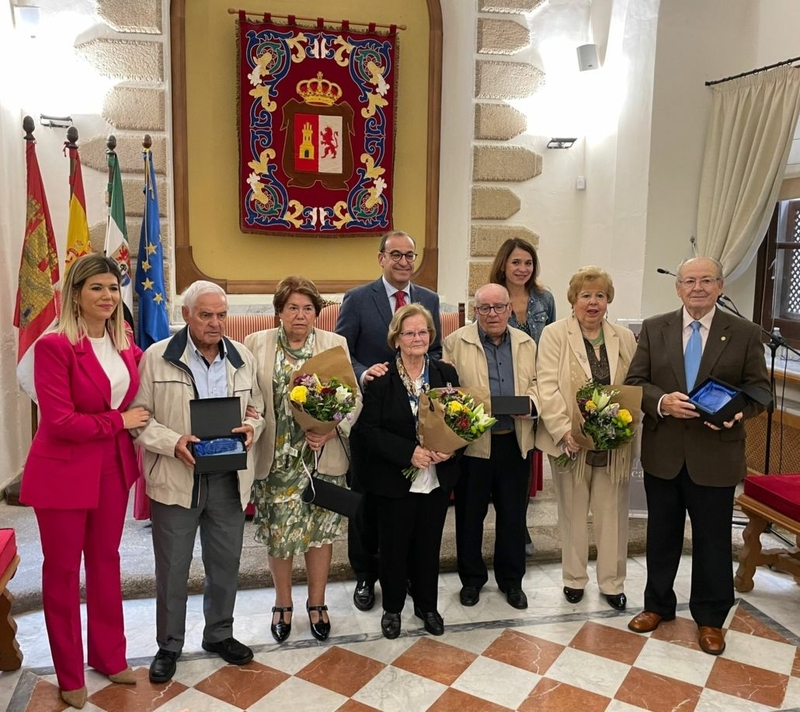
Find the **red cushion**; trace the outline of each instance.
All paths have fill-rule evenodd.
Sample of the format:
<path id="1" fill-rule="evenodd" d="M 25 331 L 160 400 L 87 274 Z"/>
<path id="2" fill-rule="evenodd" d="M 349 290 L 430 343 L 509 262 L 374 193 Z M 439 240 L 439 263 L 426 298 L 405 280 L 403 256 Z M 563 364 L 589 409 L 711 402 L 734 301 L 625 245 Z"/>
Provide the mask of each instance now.
<path id="1" fill-rule="evenodd" d="M 17 553 L 17 549 L 15 537 L 15 531 L 12 529 L 0 529 L 0 575 L 4 572 Z"/>
<path id="2" fill-rule="evenodd" d="M 744 493 L 765 505 L 796 521 L 800 521 L 800 475 L 784 475 L 747 476 L 744 481 Z"/>

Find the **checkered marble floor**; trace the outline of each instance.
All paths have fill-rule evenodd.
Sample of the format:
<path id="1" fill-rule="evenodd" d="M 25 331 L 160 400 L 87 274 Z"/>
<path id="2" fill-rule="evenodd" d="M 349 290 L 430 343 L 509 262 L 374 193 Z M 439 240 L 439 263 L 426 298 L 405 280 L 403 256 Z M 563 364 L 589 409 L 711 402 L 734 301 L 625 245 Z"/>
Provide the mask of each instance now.
<path id="1" fill-rule="evenodd" d="M 675 589 L 681 602 L 678 617 L 647 636 L 628 632 L 626 625 L 640 607 L 645 574 L 643 560 L 629 560 L 629 611 L 621 615 L 609 608 L 592 585 L 579 605 L 570 605 L 561 597 L 559 565 L 531 566 L 524 582 L 531 603 L 527 611 L 512 610 L 492 584 L 484 588 L 479 605 L 468 609 L 458 604 L 458 578 L 451 573 L 440 578 L 440 609 L 447 625 L 444 637 L 427 636 L 408 604 L 403 615 L 403 635 L 393 642 L 381 638 L 379 603 L 371 613 L 357 613 L 349 600 L 353 583 L 331 584 L 328 597 L 333 627 L 332 638 L 323 645 L 311 638 L 306 617 L 297 614 L 291 639 L 279 647 L 268 636 L 272 590 L 241 592 L 237 604 L 236 636 L 255 648 L 255 660 L 244 667 L 231 666 L 199 649 L 202 619 L 199 600 L 191 600 L 186 649 L 171 684 L 151 685 L 146 672 L 153 651 L 153 601 L 126 602 L 130 661 L 140 678 L 135 686 L 110 685 L 104 676 L 88 671 L 89 710 L 191 712 L 239 710 L 326 711 L 396 710 L 401 711 L 566 710 L 621 712 L 631 710 L 720 712 L 800 709 L 800 611 L 797 586 L 789 576 L 765 570 L 757 573 L 755 590 L 739 600 L 726 625 L 727 651 L 720 657 L 706 656 L 697 646 L 697 630 L 687 611 L 689 560 L 683 561 Z M 20 617 L 20 642 L 27 659 L 22 672 L 0 675 L 0 710 L 7 699 L 8 710 L 63 710 L 41 628 L 41 613 Z M 305 599 L 305 587 L 295 587 L 295 607 L 300 610 Z"/>

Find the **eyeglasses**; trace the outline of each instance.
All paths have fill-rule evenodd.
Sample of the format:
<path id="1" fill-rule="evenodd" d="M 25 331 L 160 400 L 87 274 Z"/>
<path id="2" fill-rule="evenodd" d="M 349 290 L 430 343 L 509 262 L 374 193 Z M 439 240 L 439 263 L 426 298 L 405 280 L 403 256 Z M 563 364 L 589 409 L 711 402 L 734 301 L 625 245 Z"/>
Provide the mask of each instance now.
<path id="1" fill-rule="evenodd" d="M 427 330 L 420 331 L 408 331 L 400 332 L 400 337 L 407 339 L 411 339 L 418 338 L 422 339 L 426 338 L 430 336 L 430 332 Z"/>
<path id="2" fill-rule="evenodd" d="M 404 257 L 408 263 L 413 263 L 417 257 L 417 253 L 411 251 L 403 253 L 399 251 L 394 250 L 387 253 L 385 251 L 381 251 L 382 253 L 387 255 L 394 262 L 400 262 Z"/>
<path id="3" fill-rule="evenodd" d="M 504 314 L 507 310 L 510 304 L 506 303 L 507 304 L 485 305 L 475 306 L 477 312 L 483 315 L 488 315 L 493 309 L 497 315 Z"/>
<path id="4" fill-rule="evenodd" d="M 720 280 L 717 278 L 712 278 L 706 277 L 701 279 L 689 278 L 677 281 L 684 286 L 690 288 L 694 288 L 698 284 L 705 289 L 710 288 Z"/>

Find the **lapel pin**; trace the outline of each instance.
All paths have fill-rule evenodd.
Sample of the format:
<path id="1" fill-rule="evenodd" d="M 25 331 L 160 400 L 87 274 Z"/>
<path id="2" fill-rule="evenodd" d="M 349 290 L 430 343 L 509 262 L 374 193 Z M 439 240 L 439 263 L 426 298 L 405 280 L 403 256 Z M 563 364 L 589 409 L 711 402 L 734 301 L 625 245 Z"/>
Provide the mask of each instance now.
<path id="1" fill-rule="evenodd" d="M 727 336 L 721 336 L 721 341 L 726 341 Z"/>

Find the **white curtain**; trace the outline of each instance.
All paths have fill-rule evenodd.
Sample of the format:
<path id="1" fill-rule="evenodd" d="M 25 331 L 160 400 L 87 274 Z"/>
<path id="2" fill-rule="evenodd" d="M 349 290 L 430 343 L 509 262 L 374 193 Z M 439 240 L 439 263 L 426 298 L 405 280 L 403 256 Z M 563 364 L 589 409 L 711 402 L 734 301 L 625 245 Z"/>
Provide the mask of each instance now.
<path id="1" fill-rule="evenodd" d="M 707 135 L 700 187 L 697 229 L 698 254 L 716 258 L 722 262 L 726 279 L 734 280 L 745 271 L 754 257 L 769 223 L 783 178 L 800 107 L 800 69 L 786 66 L 713 86 L 712 114 Z"/>
<path id="2" fill-rule="evenodd" d="M 0 384 L 0 450 L 4 467 L 0 471 L 0 490 L 9 483 L 22 467 L 30 439 L 30 402 L 18 387 L 16 377 L 17 331 L 12 324 L 18 279 L 18 273 L 25 226 L 26 194 L 26 173 L 24 155 L 24 135 L 17 83 L 24 77 L 24 63 L 17 54 L 10 4 L 0 2 L 0 68 L 0 134 L 0 251 Z"/>

